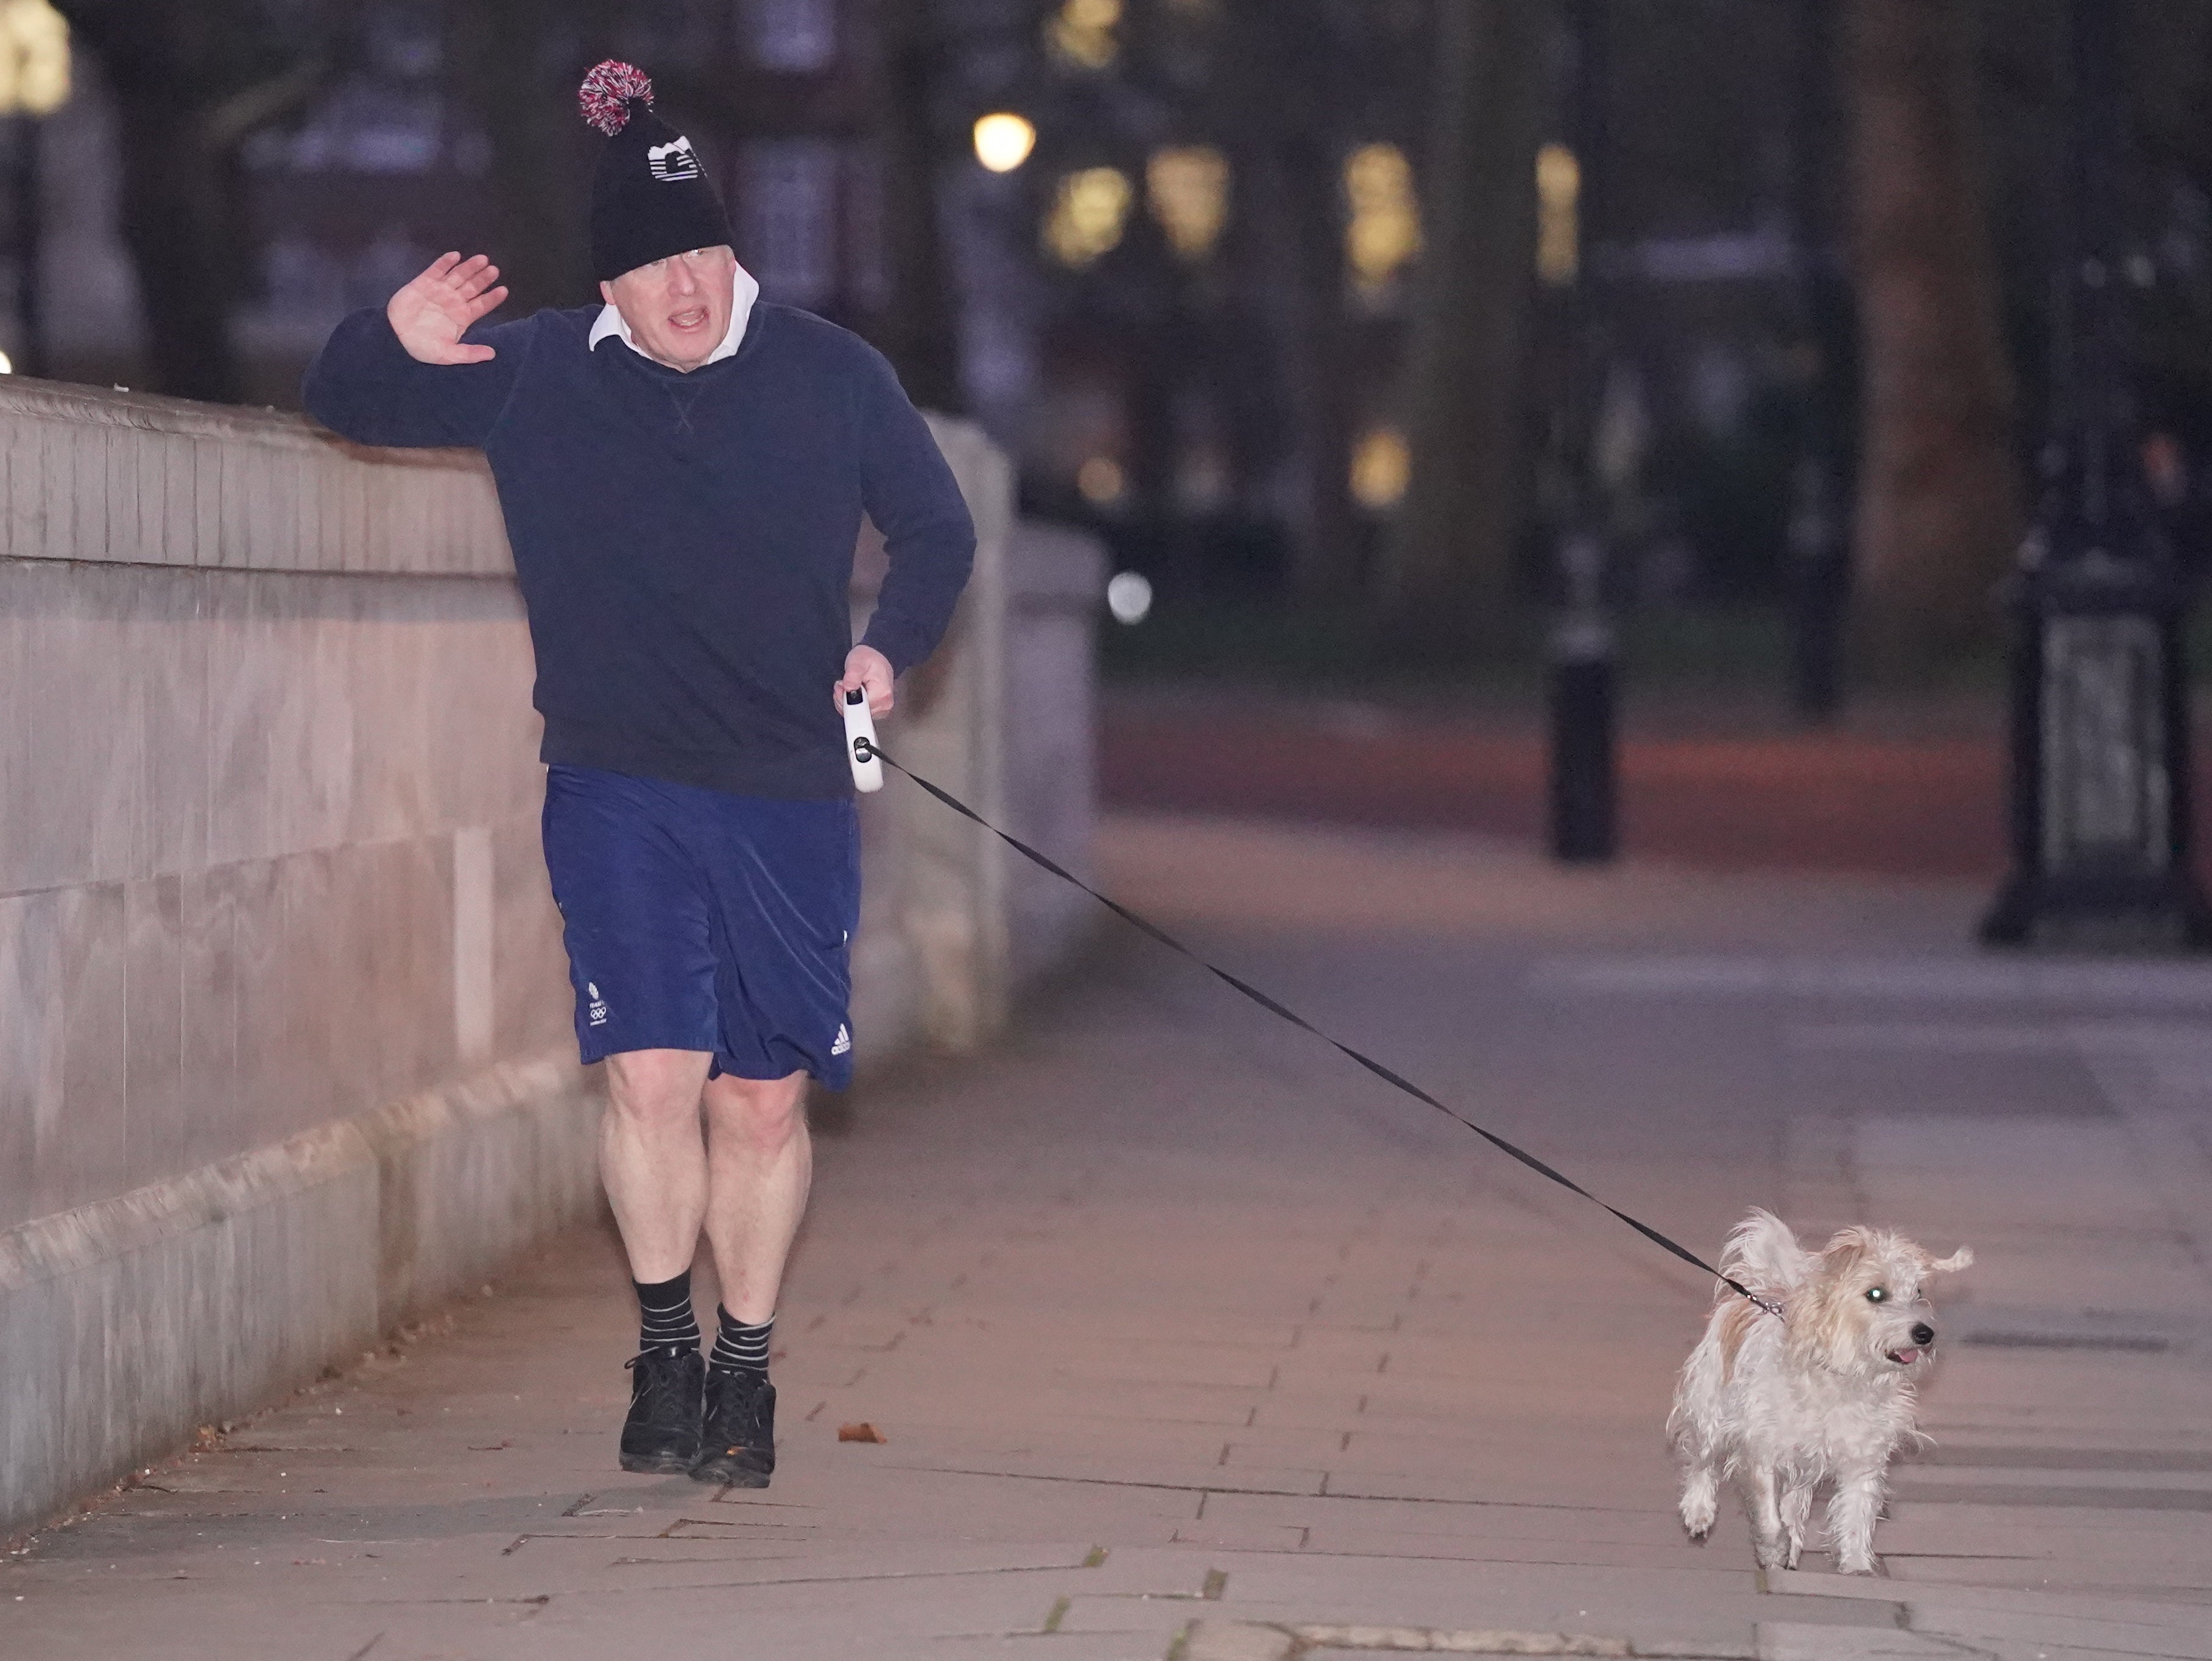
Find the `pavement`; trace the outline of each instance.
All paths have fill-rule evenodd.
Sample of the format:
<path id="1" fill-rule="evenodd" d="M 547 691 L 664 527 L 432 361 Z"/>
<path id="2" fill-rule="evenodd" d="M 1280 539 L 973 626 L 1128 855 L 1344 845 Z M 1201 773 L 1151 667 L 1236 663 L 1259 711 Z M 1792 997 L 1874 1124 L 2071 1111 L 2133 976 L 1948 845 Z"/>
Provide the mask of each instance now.
<path id="1" fill-rule="evenodd" d="M 611 1236 L 580 1230 L 388 1348 L 166 1463 L 0 1564 L 0 1654 L 9 1661 L 254 1655 L 316 1661 L 557 1661 L 617 1653 L 1068 1661 L 1270 1661 L 1404 1652 L 1734 1658 L 2212 1657 L 2212 968 L 2185 962 L 1990 958 L 1966 947 L 1980 884 L 1644 865 L 1561 872 L 1506 843 L 1461 834 L 1128 814 L 1106 827 L 1102 862 L 1112 888 L 1256 983 L 1657 1226 L 1709 1253 L 1750 1205 L 1770 1205 L 1816 1240 L 1844 1222 L 1875 1220 L 1979 1261 L 1942 1293 L 1943 1361 L 1926 1394 L 1930 1447 L 1898 1467 L 1879 1579 L 1836 1577 L 1821 1555 L 1763 1584 L 1732 1508 L 1702 1548 L 1683 1538 L 1660 1426 L 1710 1288 L 1628 1230 L 1129 932 L 1111 933 L 986 1057 L 902 1067 L 821 1113 L 817 1197 L 778 1323 L 781 1466 L 764 1493 L 622 1475 L 613 1462 L 635 1318 Z"/>

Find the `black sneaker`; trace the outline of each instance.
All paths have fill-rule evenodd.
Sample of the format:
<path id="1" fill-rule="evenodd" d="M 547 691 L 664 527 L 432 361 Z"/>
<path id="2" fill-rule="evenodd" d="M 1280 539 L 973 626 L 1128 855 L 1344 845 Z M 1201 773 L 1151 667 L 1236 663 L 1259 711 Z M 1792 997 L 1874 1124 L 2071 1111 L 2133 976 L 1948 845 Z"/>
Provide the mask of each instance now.
<path id="1" fill-rule="evenodd" d="M 689 1472 L 696 1481 L 743 1488 L 768 1488 L 775 1464 L 774 1423 L 775 1391 L 763 1373 L 716 1369 L 708 1372 L 705 1386 L 705 1409 L 700 1455 Z"/>
<path id="2" fill-rule="evenodd" d="M 647 1350 L 624 1365 L 633 1372 L 633 1398 L 620 1438 L 620 1466 L 626 1471 L 650 1474 L 678 1474 L 689 1471 L 700 1453 L 701 1440 L 703 1359 L 696 1349 L 672 1354 L 665 1350 Z"/>

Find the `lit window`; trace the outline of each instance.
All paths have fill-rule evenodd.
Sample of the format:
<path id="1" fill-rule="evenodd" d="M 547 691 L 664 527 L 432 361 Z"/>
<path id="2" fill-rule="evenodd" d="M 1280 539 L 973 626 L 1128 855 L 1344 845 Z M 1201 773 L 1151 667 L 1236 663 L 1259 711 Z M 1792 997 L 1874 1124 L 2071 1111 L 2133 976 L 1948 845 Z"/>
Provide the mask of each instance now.
<path id="1" fill-rule="evenodd" d="M 323 321 L 343 315 L 353 303 L 346 263 L 295 232 L 273 237 L 263 254 L 261 270 L 262 310 L 270 318 L 289 322 L 310 319 Z"/>
<path id="2" fill-rule="evenodd" d="M 367 174 L 409 174 L 427 171 L 436 163 L 442 146 L 441 113 L 435 103 L 426 99 L 398 100 L 374 122 L 360 126 L 350 134 L 344 157 L 353 172 Z"/>
<path id="3" fill-rule="evenodd" d="M 1124 470 L 1118 462 L 1106 456 L 1094 456 L 1084 461 L 1078 471 L 1077 481 L 1079 492 L 1089 503 L 1100 508 L 1109 507 L 1121 502 L 1127 493 L 1127 482 Z"/>
<path id="4" fill-rule="evenodd" d="M 262 172 L 286 168 L 300 173 L 343 171 L 371 175 L 404 175 L 424 173 L 436 165 L 445 142 L 445 118 L 439 100 L 429 94 L 358 83 L 342 88 L 320 103 L 311 119 L 294 132 L 266 128 L 249 140 L 243 154 L 248 166 Z"/>
<path id="5" fill-rule="evenodd" d="M 1166 148 L 1153 154 L 1147 167 L 1147 186 L 1151 209 L 1177 255 L 1194 262 L 1209 255 L 1218 240 L 1227 218 L 1231 168 L 1225 156 L 1210 146 Z"/>
<path id="6" fill-rule="evenodd" d="M 1121 52 L 1118 31 L 1123 15 L 1122 0 L 1066 0 L 1044 26 L 1047 40 L 1054 54 L 1069 64 L 1086 70 L 1101 70 L 1111 66 Z"/>
<path id="7" fill-rule="evenodd" d="M 1346 258 L 1358 287 L 1372 294 L 1387 288 L 1422 248 L 1421 221 L 1410 162 L 1395 145 L 1376 142 L 1354 150 L 1344 164 L 1344 182 L 1350 213 L 1346 233 Z"/>
<path id="8" fill-rule="evenodd" d="M 836 272 L 838 150 L 832 142 L 816 139 L 756 141 L 744 148 L 743 161 L 741 257 L 769 299 L 801 306 L 819 306 L 835 293 Z"/>
<path id="9" fill-rule="evenodd" d="M 1134 187 L 1127 175 L 1110 167 L 1082 170 L 1062 179 L 1043 233 L 1047 249 L 1063 264 L 1078 269 L 1089 265 L 1119 245 L 1123 237 Z"/>
<path id="10" fill-rule="evenodd" d="M 785 73 L 816 73 L 831 67 L 837 52 L 836 0 L 740 0 L 739 15 L 748 52 L 754 62 L 763 69 Z"/>
<path id="11" fill-rule="evenodd" d="M 1579 164 L 1573 152 L 1565 145 L 1549 142 L 1540 150 L 1535 165 L 1538 202 L 1537 269 L 1540 279 L 1550 286 L 1564 286 L 1574 282 L 1579 269 Z"/>
<path id="12" fill-rule="evenodd" d="M 1372 512 L 1384 512 L 1399 504 L 1410 484 L 1411 464 L 1409 449 L 1403 435 L 1395 428 L 1385 427 L 1370 430 L 1358 444 L 1352 458 L 1350 483 L 1354 497 L 1362 506 Z"/>

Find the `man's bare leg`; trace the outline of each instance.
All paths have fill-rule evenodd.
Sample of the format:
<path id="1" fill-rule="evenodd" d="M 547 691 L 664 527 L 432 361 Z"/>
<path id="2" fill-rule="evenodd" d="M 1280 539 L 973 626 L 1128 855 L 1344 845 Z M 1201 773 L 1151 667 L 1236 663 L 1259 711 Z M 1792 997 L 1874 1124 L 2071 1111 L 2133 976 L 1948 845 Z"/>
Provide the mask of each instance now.
<path id="1" fill-rule="evenodd" d="M 601 1125 L 600 1162 L 604 1183 L 637 1282 L 665 1282 L 690 1269 L 708 1203 L 708 1165 L 700 1104 L 711 1059 L 707 1053 L 668 1049 L 621 1052 L 607 1058 L 610 1103 Z"/>
<path id="2" fill-rule="evenodd" d="M 811 1185 L 811 1154 L 804 1108 L 807 1081 L 803 1072 L 765 1082 L 724 1076 L 705 1084 L 708 1186 L 703 1224 L 714 1257 L 722 1305 L 740 1321 L 756 1325 L 768 1321 L 775 1312 L 785 1264 L 805 1207 Z"/>
<path id="3" fill-rule="evenodd" d="M 716 1263 L 722 1306 L 738 1326 L 721 1326 L 706 1374 L 701 1456 L 690 1472 L 695 1480 L 755 1488 L 767 1487 L 775 1466 L 774 1391 L 766 1372 L 769 1333 L 784 1268 L 805 1208 L 811 1182 L 811 1144 L 805 1118 L 805 1076 L 798 1074 L 772 1082 L 724 1076 L 708 1082 L 705 1092 L 710 1186 L 705 1227 Z"/>
<path id="4" fill-rule="evenodd" d="M 701 1454 L 703 1365 L 689 1296 L 689 1276 L 707 1205 L 708 1168 L 700 1103 L 711 1058 L 707 1053 L 653 1049 L 618 1053 L 607 1058 L 610 1105 L 602 1120 L 600 1147 L 602 1176 L 638 1286 L 641 1320 L 641 1350 L 632 1367 L 632 1400 L 621 1439 L 621 1465 L 629 1471 L 659 1474 L 690 1473 Z"/>

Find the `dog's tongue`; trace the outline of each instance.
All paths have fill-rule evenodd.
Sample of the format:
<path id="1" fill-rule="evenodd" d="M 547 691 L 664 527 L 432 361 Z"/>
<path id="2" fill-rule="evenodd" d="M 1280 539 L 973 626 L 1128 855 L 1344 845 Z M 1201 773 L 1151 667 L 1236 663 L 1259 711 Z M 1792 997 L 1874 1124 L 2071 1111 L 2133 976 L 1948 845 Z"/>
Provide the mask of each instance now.
<path id="1" fill-rule="evenodd" d="M 1916 1348 L 1908 1348 L 1899 1351 L 1889 1352 L 1890 1359 L 1901 1365 L 1908 1366 L 1913 1363 L 1918 1357 L 1921 1352 Z"/>

